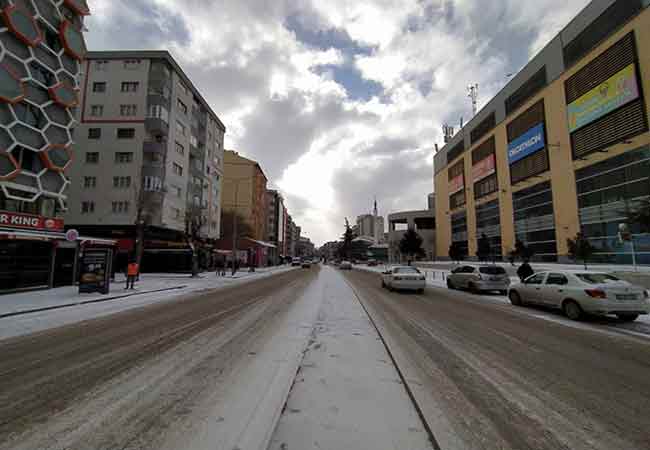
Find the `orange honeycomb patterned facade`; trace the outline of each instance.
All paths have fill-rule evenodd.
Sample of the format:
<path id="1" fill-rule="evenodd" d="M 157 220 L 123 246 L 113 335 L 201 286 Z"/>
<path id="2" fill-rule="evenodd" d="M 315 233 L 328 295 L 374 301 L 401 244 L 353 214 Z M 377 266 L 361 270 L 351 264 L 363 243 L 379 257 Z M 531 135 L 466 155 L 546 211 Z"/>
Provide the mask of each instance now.
<path id="1" fill-rule="evenodd" d="M 83 35 L 83 16 L 90 14 L 86 0 L 0 0 L 0 194 L 6 198 L 26 202 L 34 202 L 44 197 L 55 200 L 60 210 L 66 210 L 66 190 L 70 182 L 65 172 L 72 160 L 72 128 L 74 124 L 74 110 L 77 105 L 81 64 L 87 50 Z"/>

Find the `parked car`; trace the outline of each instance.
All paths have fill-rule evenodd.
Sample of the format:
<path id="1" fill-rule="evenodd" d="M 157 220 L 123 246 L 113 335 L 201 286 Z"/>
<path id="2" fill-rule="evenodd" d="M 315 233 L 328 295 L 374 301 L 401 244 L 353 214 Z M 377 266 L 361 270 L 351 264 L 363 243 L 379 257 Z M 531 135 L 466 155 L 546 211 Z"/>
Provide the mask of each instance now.
<path id="1" fill-rule="evenodd" d="M 291 266 L 296 267 L 300 267 L 302 263 L 302 261 L 301 259 L 296 257 L 292 259 Z"/>
<path id="2" fill-rule="evenodd" d="M 310 269 L 312 264 L 311 260 L 306 259 L 302 261 L 302 268 L 309 269 Z"/>
<path id="3" fill-rule="evenodd" d="M 527 304 L 537 304 L 562 309 L 566 316 L 573 320 L 579 320 L 584 314 L 613 315 L 624 321 L 634 321 L 641 315 L 650 314 L 650 303 L 648 291 L 607 273 L 591 271 L 554 271 L 552 272 L 540 272 L 511 287 L 509 294 L 510 301 L 513 305 L 520 306 Z"/>
<path id="4" fill-rule="evenodd" d="M 497 291 L 503 295 L 507 295 L 511 281 L 509 276 L 503 267 L 495 265 L 476 266 L 464 265 L 452 270 L 447 279 L 447 286 L 451 289 L 467 289 L 474 293 L 479 293 L 491 291 Z"/>
<path id="5" fill-rule="evenodd" d="M 374 259 L 369 259 L 367 262 L 368 267 L 374 267 L 378 266 L 378 261 Z"/>
<path id="6" fill-rule="evenodd" d="M 352 270 L 352 264 L 348 261 L 343 261 L 339 264 L 339 268 L 342 270 Z"/>
<path id="7" fill-rule="evenodd" d="M 419 271 L 416 267 L 408 266 L 396 266 L 382 273 L 382 287 L 392 290 L 412 290 L 422 294 L 426 286 L 426 278 L 424 274 Z"/>

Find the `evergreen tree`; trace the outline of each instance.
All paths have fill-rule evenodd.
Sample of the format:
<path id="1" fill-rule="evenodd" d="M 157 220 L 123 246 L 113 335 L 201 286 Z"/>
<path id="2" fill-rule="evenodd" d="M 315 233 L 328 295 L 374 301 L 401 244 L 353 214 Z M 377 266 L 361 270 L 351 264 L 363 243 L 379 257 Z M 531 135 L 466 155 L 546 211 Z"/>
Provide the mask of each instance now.
<path id="1" fill-rule="evenodd" d="M 415 230 L 409 228 L 405 233 L 400 242 L 399 247 L 401 253 L 408 256 L 409 260 L 409 266 L 413 257 L 418 256 L 424 255 L 424 251 L 422 247 L 423 240 Z"/>

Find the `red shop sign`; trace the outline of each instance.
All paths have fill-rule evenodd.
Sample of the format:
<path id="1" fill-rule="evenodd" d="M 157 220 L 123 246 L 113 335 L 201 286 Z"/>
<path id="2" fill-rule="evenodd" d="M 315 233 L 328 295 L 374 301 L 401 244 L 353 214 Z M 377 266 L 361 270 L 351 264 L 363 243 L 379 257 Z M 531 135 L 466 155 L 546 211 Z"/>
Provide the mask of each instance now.
<path id="1" fill-rule="evenodd" d="M 476 163 L 472 168 L 472 174 L 473 182 L 476 182 L 487 177 L 488 176 L 494 174 L 496 169 L 495 166 L 495 155 L 491 153 L 491 155 Z"/>
<path id="2" fill-rule="evenodd" d="M 28 229 L 55 231 L 62 231 L 64 227 L 64 223 L 63 219 L 55 218 L 48 218 L 41 216 L 37 216 L 19 213 L 0 211 L 0 226 Z"/>
<path id="3" fill-rule="evenodd" d="M 454 178 L 449 182 L 449 194 L 451 195 L 464 189 L 464 176 L 461 174 Z"/>

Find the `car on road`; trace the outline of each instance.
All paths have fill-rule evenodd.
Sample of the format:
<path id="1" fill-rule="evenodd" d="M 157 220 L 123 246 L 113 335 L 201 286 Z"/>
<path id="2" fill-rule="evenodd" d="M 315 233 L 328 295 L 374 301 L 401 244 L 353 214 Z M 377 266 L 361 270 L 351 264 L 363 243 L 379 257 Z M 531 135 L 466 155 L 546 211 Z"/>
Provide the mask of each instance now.
<path id="1" fill-rule="evenodd" d="M 374 259 L 369 259 L 367 262 L 367 266 L 370 267 L 374 267 L 378 266 L 378 261 Z"/>
<path id="2" fill-rule="evenodd" d="M 306 269 L 310 269 L 312 264 L 311 260 L 306 259 L 302 261 L 302 268 Z"/>
<path id="3" fill-rule="evenodd" d="M 503 295 L 507 295 L 511 282 L 510 278 L 506 271 L 503 267 L 496 265 L 487 265 L 481 266 L 463 265 L 452 270 L 447 279 L 447 286 L 451 289 L 466 289 L 474 293 L 479 293 L 493 291 L 497 291 Z"/>
<path id="4" fill-rule="evenodd" d="M 352 264 L 348 261 L 343 261 L 339 264 L 339 268 L 342 270 L 352 270 Z"/>
<path id="5" fill-rule="evenodd" d="M 648 291 L 641 287 L 636 286 L 613 275 L 604 272 L 588 271 L 549 271 L 538 273 L 529 277 L 521 283 L 514 284 L 509 291 L 509 297 L 512 304 L 518 306 L 523 306 L 527 304 L 535 304 L 562 309 L 566 316 L 573 320 L 580 320 L 585 314 L 606 315 L 616 315 L 621 321 L 634 321 L 641 315 L 650 314 L 650 303 Z"/>
<path id="6" fill-rule="evenodd" d="M 292 261 L 291 266 L 296 267 L 300 267 L 302 264 L 302 260 L 299 258 L 293 258 Z"/>
<path id="7" fill-rule="evenodd" d="M 415 267 L 409 266 L 396 266 L 382 273 L 382 287 L 392 290 L 411 290 L 419 293 L 423 293 L 426 286 L 426 276 Z"/>

